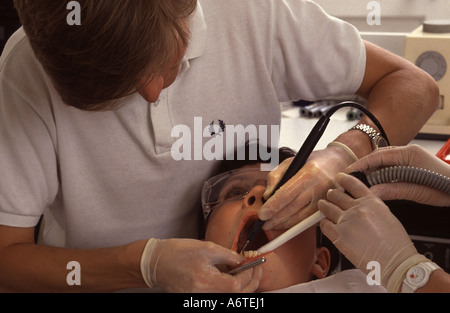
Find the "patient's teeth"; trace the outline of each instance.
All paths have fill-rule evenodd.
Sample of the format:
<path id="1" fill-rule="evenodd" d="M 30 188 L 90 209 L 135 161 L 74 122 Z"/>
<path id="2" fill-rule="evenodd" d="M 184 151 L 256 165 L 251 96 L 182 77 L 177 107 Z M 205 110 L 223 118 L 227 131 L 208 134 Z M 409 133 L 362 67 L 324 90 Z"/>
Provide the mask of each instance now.
<path id="1" fill-rule="evenodd" d="M 253 258 L 258 256 L 262 254 L 261 253 L 257 251 L 243 251 L 242 253 L 245 258 Z"/>

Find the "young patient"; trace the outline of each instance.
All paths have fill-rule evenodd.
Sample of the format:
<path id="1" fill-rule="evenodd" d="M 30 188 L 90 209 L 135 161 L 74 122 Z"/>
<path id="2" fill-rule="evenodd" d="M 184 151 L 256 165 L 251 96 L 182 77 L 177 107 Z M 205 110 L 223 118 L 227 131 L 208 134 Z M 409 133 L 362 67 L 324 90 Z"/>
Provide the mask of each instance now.
<path id="1" fill-rule="evenodd" d="M 202 204 L 207 225 L 205 235 L 205 240 L 211 241 L 236 251 L 240 251 L 252 226 L 258 220 L 258 211 L 263 204 L 262 200 L 266 185 L 267 173 L 260 171 L 260 163 L 242 166 L 237 169 L 227 171 L 212 178 L 206 182 L 202 191 Z M 330 269 L 331 262 L 329 248 L 318 246 L 316 237 L 318 229 L 315 225 L 289 241 L 274 251 L 265 256 L 267 261 L 262 266 L 263 274 L 258 292 L 271 291 L 310 281 L 314 279 L 326 277 Z M 283 233 L 280 231 L 261 231 L 259 236 L 248 246 L 247 250 L 256 250 Z M 293 155 L 289 150 L 282 150 L 280 160 Z"/>

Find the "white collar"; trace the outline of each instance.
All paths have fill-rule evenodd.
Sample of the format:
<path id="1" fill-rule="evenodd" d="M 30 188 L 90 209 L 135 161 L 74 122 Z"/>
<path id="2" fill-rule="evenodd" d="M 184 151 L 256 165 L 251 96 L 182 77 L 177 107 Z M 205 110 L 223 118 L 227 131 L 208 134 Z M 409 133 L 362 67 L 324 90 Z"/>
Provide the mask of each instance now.
<path id="1" fill-rule="evenodd" d="M 200 3 L 198 0 L 196 10 L 192 16 L 190 20 L 190 24 L 191 40 L 187 49 L 185 56 L 187 60 L 191 60 L 201 56 L 205 53 L 206 49 L 207 37 L 207 26 L 204 17 L 203 11 Z"/>
<path id="2" fill-rule="evenodd" d="M 190 29 L 191 39 L 188 47 L 182 61 L 180 65 L 179 75 L 183 74 L 189 69 L 190 65 L 189 60 L 192 60 L 201 56 L 205 53 L 207 45 L 207 26 L 204 18 L 203 11 L 201 7 L 200 2 L 197 2 L 197 6 L 196 10 L 192 16 L 189 25 Z"/>

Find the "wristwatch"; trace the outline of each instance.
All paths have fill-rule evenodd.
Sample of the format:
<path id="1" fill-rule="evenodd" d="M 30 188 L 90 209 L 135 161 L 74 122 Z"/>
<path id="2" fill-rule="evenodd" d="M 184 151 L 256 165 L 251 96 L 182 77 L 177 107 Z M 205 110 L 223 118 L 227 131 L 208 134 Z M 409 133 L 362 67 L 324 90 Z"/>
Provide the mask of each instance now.
<path id="1" fill-rule="evenodd" d="M 402 293 L 411 293 L 415 292 L 418 288 L 423 287 L 429 280 L 431 273 L 436 270 L 441 268 L 438 265 L 432 262 L 422 262 L 412 267 L 407 271 L 406 276 L 403 282 L 402 287 Z"/>
<path id="2" fill-rule="evenodd" d="M 385 138 L 373 128 L 370 126 L 366 124 L 359 124 L 355 126 L 350 130 L 359 130 L 367 134 L 371 140 L 373 150 L 383 147 L 387 147 L 389 145 L 388 144 Z"/>

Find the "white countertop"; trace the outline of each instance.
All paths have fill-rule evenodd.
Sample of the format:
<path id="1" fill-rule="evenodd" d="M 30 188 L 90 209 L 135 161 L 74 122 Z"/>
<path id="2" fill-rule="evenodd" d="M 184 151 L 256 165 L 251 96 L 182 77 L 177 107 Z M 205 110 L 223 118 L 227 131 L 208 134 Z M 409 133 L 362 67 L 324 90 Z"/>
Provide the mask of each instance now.
<path id="1" fill-rule="evenodd" d="M 318 120 L 317 118 L 310 119 L 304 118 L 299 116 L 299 108 L 294 107 L 283 110 L 280 133 L 280 146 L 286 146 L 298 151 L 306 138 Z M 316 147 L 316 150 L 323 149 L 339 135 L 356 125 L 357 121 L 348 121 L 346 117 L 347 109 L 342 109 L 334 114 L 325 132 Z M 419 145 L 425 148 L 431 153 L 435 155 L 444 145 L 446 141 L 430 140 L 419 140 L 415 139 L 410 143 Z"/>

